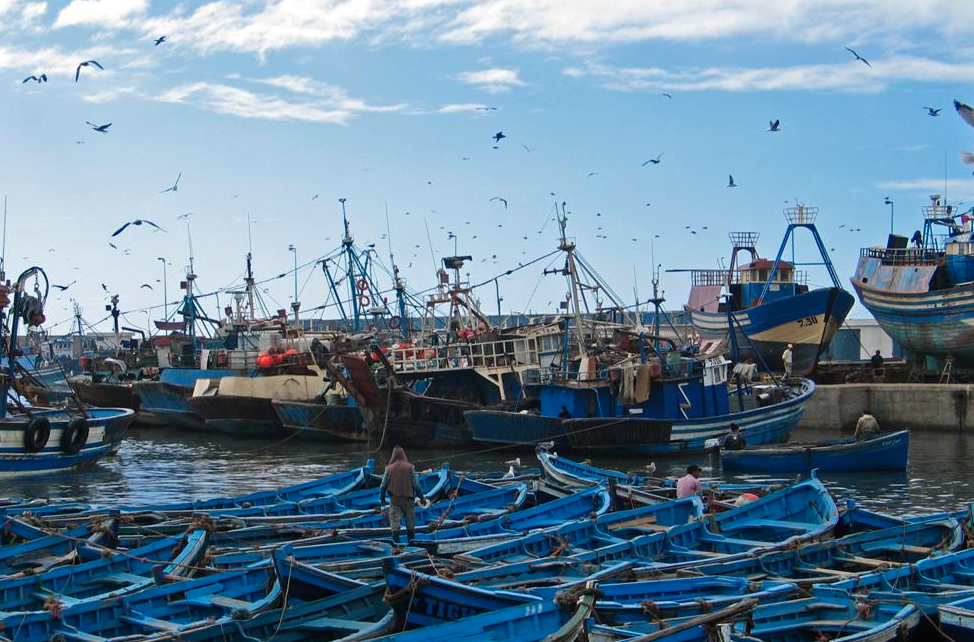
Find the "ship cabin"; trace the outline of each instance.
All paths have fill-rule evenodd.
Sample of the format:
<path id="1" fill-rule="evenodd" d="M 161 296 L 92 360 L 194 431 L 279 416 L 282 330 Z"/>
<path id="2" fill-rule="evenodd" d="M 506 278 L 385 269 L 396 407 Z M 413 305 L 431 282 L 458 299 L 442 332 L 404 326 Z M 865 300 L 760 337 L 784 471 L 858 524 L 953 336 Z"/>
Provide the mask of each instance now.
<path id="1" fill-rule="evenodd" d="M 755 257 L 750 263 L 741 266 L 732 272 L 729 287 L 732 300 L 733 310 L 747 309 L 761 303 L 761 294 L 767 282 L 769 289 L 763 301 L 768 301 L 804 293 L 808 291 L 806 272 L 796 270 L 792 264 L 784 260 L 779 261 L 778 268 L 771 274 L 775 261 Z M 727 284 L 728 275 L 726 271 L 718 270 L 693 270 L 691 291 L 687 308 L 701 311 L 726 313 L 726 303 L 722 295 Z"/>

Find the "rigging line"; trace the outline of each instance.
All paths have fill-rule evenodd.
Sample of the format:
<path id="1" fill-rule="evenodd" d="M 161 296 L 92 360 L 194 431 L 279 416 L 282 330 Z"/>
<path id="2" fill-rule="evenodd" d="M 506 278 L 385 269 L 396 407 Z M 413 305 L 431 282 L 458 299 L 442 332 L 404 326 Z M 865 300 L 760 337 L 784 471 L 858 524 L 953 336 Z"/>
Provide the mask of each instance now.
<path id="1" fill-rule="evenodd" d="M 543 270 L 539 278 L 526 303 L 525 304 L 523 313 L 527 316 L 527 311 L 540 285 L 543 280 L 545 275 Z M 546 269 L 552 265 L 558 257 L 554 257 L 545 268 Z M 511 315 L 509 315 L 505 321 L 510 318 Z"/>
<path id="2" fill-rule="evenodd" d="M 536 258 L 526 263 L 523 263 L 514 268 L 510 269 L 482 282 L 476 284 L 468 287 L 472 289 L 478 288 L 493 283 L 495 279 L 505 276 L 509 276 L 515 272 L 528 267 L 547 258 L 561 253 L 561 249 L 556 249 L 549 253 Z M 431 288 L 420 293 L 423 293 L 436 288 Z"/>

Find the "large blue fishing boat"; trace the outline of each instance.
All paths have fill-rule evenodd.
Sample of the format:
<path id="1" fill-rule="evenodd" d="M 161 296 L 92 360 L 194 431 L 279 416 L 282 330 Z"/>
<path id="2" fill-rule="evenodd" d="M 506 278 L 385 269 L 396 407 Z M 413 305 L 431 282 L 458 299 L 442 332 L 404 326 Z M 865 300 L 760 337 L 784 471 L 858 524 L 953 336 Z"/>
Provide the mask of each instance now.
<path id="1" fill-rule="evenodd" d="M 963 213 L 941 201 L 940 195 L 931 195 L 931 204 L 923 207 L 923 231 L 916 231 L 910 240 L 903 236 L 890 234 L 886 247 L 868 247 L 861 250 L 855 275 L 851 280 L 862 304 L 876 319 L 885 332 L 899 344 L 907 355 L 920 361 L 930 358 L 938 371 L 948 356 L 967 368 L 974 365 L 974 250 L 970 211 Z"/>
<path id="2" fill-rule="evenodd" d="M 788 444 L 776 446 L 721 451 L 721 460 L 724 470 L 742 470 L 784 473 L 807 472 L 816 469 L 825 472 L 863 472 L 881 470 L 905 470 L 908 462 L 909 444 L 909 431 L 900 431 L 864 440 L 846 439 L 810 444 Z"/>
<path id="3" fill-rule="evenodd" d="M 740 346 L 742 360 L 759 359 L 772 369 L 783 369 L 782 354 L 788 345 L 793 345 L 793 374 L 805 374 L 811 371 L 834 337 L 854 304 L 854 297 L 843 289 L 815 225 L 818 208 L 800 205 L 784 209 L 788 226 L 774 262 L 760 257 L 755 246 L 760 235 L 752 232 L 731 232 L 733 248 L 728 268 L 724 270 L 692 270 L 692 285 L 686 309 L 701 339 L 723 339 L 727 337 L 732 323 Z M 782 257 L 795 232 L 802 227 L 811 232 L 822 263 L 798 263 L 785 261 Z M 833 282 L 831 287 L 809 289 L 805 272 L 795 270 L 802 265 L 823 265 Z M 750 254 L 750 263 L 737 265 L 742 251 Z M 731 308 L 732 316 L 728 319 L 727 306 Z"/>

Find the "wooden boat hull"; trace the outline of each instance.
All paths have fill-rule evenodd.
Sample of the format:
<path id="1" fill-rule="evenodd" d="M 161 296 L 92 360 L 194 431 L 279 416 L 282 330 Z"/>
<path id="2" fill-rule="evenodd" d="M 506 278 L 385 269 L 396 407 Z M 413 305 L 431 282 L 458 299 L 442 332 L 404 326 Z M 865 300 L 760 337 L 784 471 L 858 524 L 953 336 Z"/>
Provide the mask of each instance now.
<path id="1" fill-rule="evenodd" d="M 132 386 L 127 384 L 103 383 L 96 383 L 80 380 L 71 380 L 70 386 L 84 403 L 101 408 L 127 408 L 135 411 L 139 409 L 140 401 L 138 397 L 133 391 Z"/>
<path id="2" fill-rule="evenodd" d="M 143 381 L 133 384 L 133 390 L 140 400 L 139 415 L 140 423 L 148 425 L 161 425 L 193 430 L 198 430 L 204 428 L 205 422 L 189 403 L 193 390 L 189 387 L 158 381 Z"/>
<path id="3" fill-rule="evenodd" d="M 120 448 L 127 430 L 134 418 L 134 410 L 123 408 L 94 408 L 86 411 L 88 426 L 88 438 L 77 453 L 69 454 L 62 450 L 60 440 L 72 416 L 61 410 L 34 409 L 31 417 L 47 417 L 50 421 L 50 434 L 46 445 L 37 452 L 27 452 L 24 443 L 25 433 L 31 419 L 21 415 L 0 420 L 0 476 L 51 472 L 91 464 L 102 457 L 115 453 Z"/>
<path id="4" fill-rule="evenodd" d="M 283 438 L 291 435 L 294 431 L 284 427 L 273 406 L 271 399 L 225 395 L 191 397 L 189 404 L 202 417 L 207 428 L 237 437 L 256 438 Z"/>
<path id="5" fill-rule="evenodd" d="M 821 472 L 858 472 L 888 470 L 902 471 L 907 467 L 909 448 L 909 431 L 902 431 L 867 440 L 838 442 L 829 444 L 790 445 L 768 448 L 748 448 L 736 451 L 728 450 L 721 451 L 721 461 L 724 470 L 750 470 L 772 472 L 806 472 L 817 468 Z"/>
<path id="6" fill-rule="evenodd" d="M 335 443 L 368 443 L 368 436 L 363 427 L 362 413 L 355 406 L 296 401 L 273 400 L 272 405 L 279 419 L 284 427 L 298 432 L 300 437 Z"/>

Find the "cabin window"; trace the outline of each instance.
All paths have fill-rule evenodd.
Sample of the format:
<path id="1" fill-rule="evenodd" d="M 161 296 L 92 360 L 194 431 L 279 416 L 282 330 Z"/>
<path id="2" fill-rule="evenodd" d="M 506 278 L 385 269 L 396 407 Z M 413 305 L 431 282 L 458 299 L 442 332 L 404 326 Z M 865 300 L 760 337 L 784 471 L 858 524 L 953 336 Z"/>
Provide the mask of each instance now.
<path id="1" fill-rule="evenodd" d="M 768 270 L 764 269 L 763 269 L 759 271 L 759 281 L 763 282 L 767 280 L 768 276 Z"/>
<path id="2" fill-rule="evenodd" d="M 780 282 L 791 282 L 791 270 L 780 270 L 779 275 L 780 273 Z"/>

